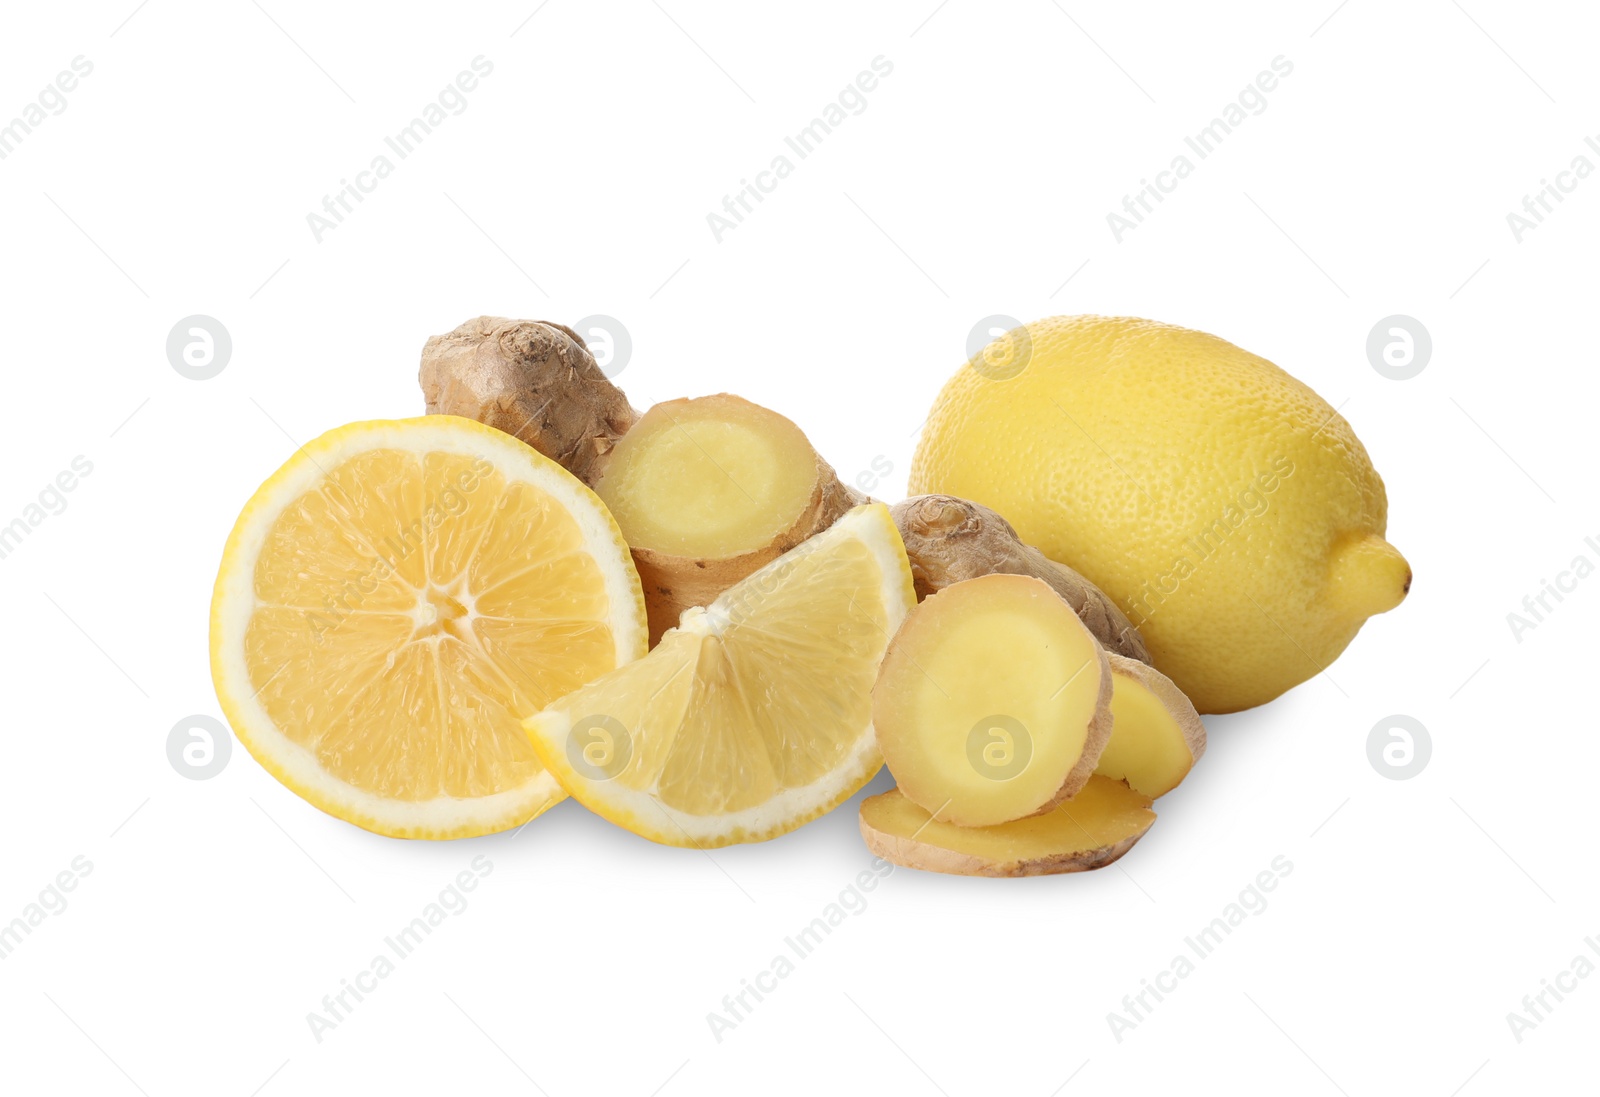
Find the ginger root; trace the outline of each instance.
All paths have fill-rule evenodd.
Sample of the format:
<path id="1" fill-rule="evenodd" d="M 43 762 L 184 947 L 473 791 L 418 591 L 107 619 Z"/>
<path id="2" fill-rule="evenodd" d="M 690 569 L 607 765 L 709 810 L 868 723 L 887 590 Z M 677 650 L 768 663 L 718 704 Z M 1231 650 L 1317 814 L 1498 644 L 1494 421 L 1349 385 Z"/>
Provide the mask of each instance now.
<path id="1" fill-rule="evenodd" d="M 522 321 L 486 316 L 467 321 L 449 333 L 430 338 L 423 349 L 419 377 L 428 413 L 471 418 L 517 437 L 592 486 L 607 455 L 639 418 L 621 390 L 611 383 L 587 349 L 583 338 L 567 326 L 545 321 Z"/>
<path id="2" fill-rule="evenodd" d="M 1108 651 L 1148 664 L 1150 654 L 1132 621 L 1101 591 L 1081 575 L 1022 542 L 1011 525 L 1001 515 L 982 505 L 949 495 L 925 495 L 908 498 L 890 508 L 909 556 L 919 599 L 964 580 L 995 573 L 1028 576 L 1044 581 L 1056 591 Z"/>
<path id="3" fill-rule="evenodd" d="M 834 522 L 868 497 L 843 485 L 796 425 L 779 414 L 729 394 L 664 402 L 641 416 L 602 371 L 577 333 L 557 323 L 479 317 L 425 343 L 419 376 L 428 413 L 467 416 L 515 436 L 568 469 L 603 498 L 629 545 L 644 589 L 652 647 L 689 606 L 707 606 L 726 589 Z"/>
<path id="4" fill-rule="evenodd" d="M 907 615 L 883 659 L 873 694 L 873 720 L 881 752 L 903 795 L 941 821 L 964 826 L 989 826 L 1044 812 L 1075 795 L 1087 784 L 1112 733 L 1112 675 L 1105 651 L 1068 604 L 1045 582 L 1025 575 L 991 574 L 957 583 L 931 595 Z"/>
<path id="5" fill-rule="evenodd" d="M 1044 813 L 1013 821 L 984 827 L 963 827 L 939 821 L 896 789 L 861 802 L 859 827 L 870 850 L 895 865 L 937 872 L 988 877 L 1022 877 L 1099 869 L 1119 859 L 1146 833 L 1155 820 L 1150 799 L 1109 778 L 1093 777 L 1079 794 Z"/>
<path id="6" fill-rule="evenodd" d="M 728 588 L 831 524 L 867 497 L 844 486 L 796 425 L 777 413 L 736 396 L 721 394 L 659 403 L 647 411 L 604 461 L 595 490 L 610 510 L 632 551 L 644 590 L 652 644 L 690 607 L 707 605 Z"/>

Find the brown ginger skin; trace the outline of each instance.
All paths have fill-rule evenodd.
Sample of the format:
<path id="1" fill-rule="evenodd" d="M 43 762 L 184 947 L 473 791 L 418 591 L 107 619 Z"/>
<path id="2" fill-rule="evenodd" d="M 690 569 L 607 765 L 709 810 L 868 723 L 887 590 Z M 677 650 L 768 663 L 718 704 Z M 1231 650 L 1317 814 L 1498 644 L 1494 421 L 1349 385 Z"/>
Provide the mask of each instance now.
<path id="1" fill-rule="evenodd" d="M 1030 576 L 1046 583 L 1063 598 L 1107 651 L 1149 664 L 1150 655 L 1135 626 L 1111 599 L 1081 575 L 1022 542 L 1011 525 L 1002 516 L 987 507 L 952 495 L 917 495 L 892 506 L 891 511 L 907 551 L 919 600 L 958 582 L 993 573 Z"/>
<path id="2" fill-rule="evenodd" d="M 557 462 L 590 486 L 598 479 L 606 456 L 639 417 L 621 390 L 606 377 L 579 334 L 562 324 L 484 316 L 469 320 L 447 334 L 431 337 L 423 349 L 419 378 L 429 414 L 462 415 L 511 434 Z"/>

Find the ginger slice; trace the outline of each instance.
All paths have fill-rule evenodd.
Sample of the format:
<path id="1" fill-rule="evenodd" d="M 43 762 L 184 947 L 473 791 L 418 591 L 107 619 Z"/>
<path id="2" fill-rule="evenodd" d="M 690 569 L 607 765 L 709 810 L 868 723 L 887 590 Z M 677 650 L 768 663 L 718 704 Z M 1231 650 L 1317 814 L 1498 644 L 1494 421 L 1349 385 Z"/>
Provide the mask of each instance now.
<path id="1" fill-rule="evenodd" d="M 891 508 L 911 561 L 919 599 L 953 584 L 991 573 L 1032 576 L 1049 584 L 1074 610 L 1107 651 L 1149 663 L 1149 653 L 1135 626 L 1111 599 L 1081 575 L 1022 542 L 1011 525 L 998 513 L 977 503 L 949 495 L 923 495 L 906 499 Z"/>
<path id="2" fill-rule="evenodd" d="M 1193 704 L 1169 678 L 1143 663 L 1114 654 L 1108 655 L 1113 676 L 1112 733 L 1095 769 L 1096 775 L 1125 780 L 1132 789 L 1154 799 L 1176 788 L 1205 751 L 1206 729 Z"/>
<path id="3" fill-rule="evenodd" d="M 1071 608 L 1044 581 L 1026 576 L 992 574 L 956 583 L 930 596 L 909 613 L 885 656 L 873 694 L 873 717 L 880 748 L 904 795 L 942 821 L 968 826 L 988 826 L 1046 811 L 1085 787 L 1111 733 L 1112 674 L 1104 650 Z"/>
<path id="4" fill-rule="evenodd" d="M 875 854 L 896 865 L 930 871 L 971 876 L 1014 877 L 1056 874 L 1098 869 L 1118 860 L 1145 834 L 1155 819 L 1150 799 L 1109 778 L 1093 777 L 1075 797 L 1044 813 L 992 826 L 964 827 L 936 820 L 897 789 L 862 801 L 859 824 L 867 845 Z"/>
<path id="5" fill-rule="evenodd" d="M 630 544 L 645 593 L 652 644 L 691 606 L 707 605 L 728 588 L 833 523 L 865 497 L 845 487 L 793 421 L 734 395 L 718 395 L 664 402 L 649 409 L 608 455 L 595 487 Z"/>

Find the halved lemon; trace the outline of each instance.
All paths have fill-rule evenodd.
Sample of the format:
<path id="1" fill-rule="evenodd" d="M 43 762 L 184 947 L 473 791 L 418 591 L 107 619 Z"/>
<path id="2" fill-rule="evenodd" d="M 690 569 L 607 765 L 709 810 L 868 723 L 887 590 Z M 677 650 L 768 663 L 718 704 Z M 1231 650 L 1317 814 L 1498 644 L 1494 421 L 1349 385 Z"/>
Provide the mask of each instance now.
<path id="1" fill-rule="evenodd" d="M 646 652 L 643 595 L 625 543 L 601 501 L 564 469 L 509 435 L 460 417 L 430 416 L 409 420 L 354 423 L 331 431 L 302 448 L 249 500 L 228 539 L 211 606 L 211 662 L 218 699 L 241 742 L 274 777 L 318 808 L 374 832 L 399 837 L 454 839 L 519 826 L 565 797 L 520 730 L 523 715 Z"/>
<path id="2" fill-rule="evenodd" d="M 869 781 L 882 765 L 871 722 L 871 692 L 886 646 L 915 600 L 912 576 L 900 536 L 884 504 L 866 504 L 724 592 L 709 607 L 689 609 L 649 655 L 603 676 L 555 702 L 525 723 L 539 758 L 575 799 L 612 822 L 659 843 L 704 849 L 780 836 L 838 805 Z"/>

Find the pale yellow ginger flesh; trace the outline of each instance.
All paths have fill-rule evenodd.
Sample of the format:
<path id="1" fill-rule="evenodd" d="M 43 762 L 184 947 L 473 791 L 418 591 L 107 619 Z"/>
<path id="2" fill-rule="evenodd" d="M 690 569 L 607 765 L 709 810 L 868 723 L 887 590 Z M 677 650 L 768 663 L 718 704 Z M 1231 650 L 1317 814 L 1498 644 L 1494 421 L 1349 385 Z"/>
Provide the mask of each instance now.
<path id="1" fill-rule="evenodd" d="M 631 546 L 680 555 L 713 558 L 735 556 L 762 547 L 790 528 L 811 497 L 817 479 L 816 454 L 803 432 L 785 417 L 732 395 L 669 401 L 652 407 L 616 445 L 596 488 Z"/>
<path id="2" fill-rule="evenodd" d="M 830 525 L 864 497 L 845 488 L 794 422 L 736 396 L 721 394 L 659 403 L 647 411 L 606 457 L 594 488 L 612 514 L 630 545 L 645 593 L 652 645 L 692 606 L 707 606 L 723 591 Z"/>
<path id="3" fill-rule="evenodd" d="M 1103 649 L 1079 618 L 1048 584 L 1028 576 L 994 574 L 959 582 L 929 596 L 909 614 L 886 654 L 873 695 L 874 724 L 882 752 L 904 795 L 942 821 L 965 826 L 989 826 L 1045 811 L 1077 793 L 1088 781 L 1111 732 L 1111 671 Z"/>
<path id="4" fill-rule="evenodd" d="M 1109 660 L 1113 674 L 1112 733 L 1095 770 L 1096 775 L 1123 780 L 1136 791 L 1152 798 L 1160 797 L 1180 784 L 1206 748 L 1205 728 L 1193 705 L 1171 680 L 1145 664 L 1110 653 Z"/>
<path id="5" fill-rule="evenodd" d="M 1093 777 L 1075 797 L 1042 814 L 986 827 L 964 827 L 938 821 L 896 789 L 861 802 L 860 827 L 867 846 L 877 855 L 899 866 L 952 874 L 997 877 L 1035 876 L 1091 870 L 1110 864 L 1127 852 L 1148 830 L 1155 819 L 1150 799 L 1109 778 Z"/>

